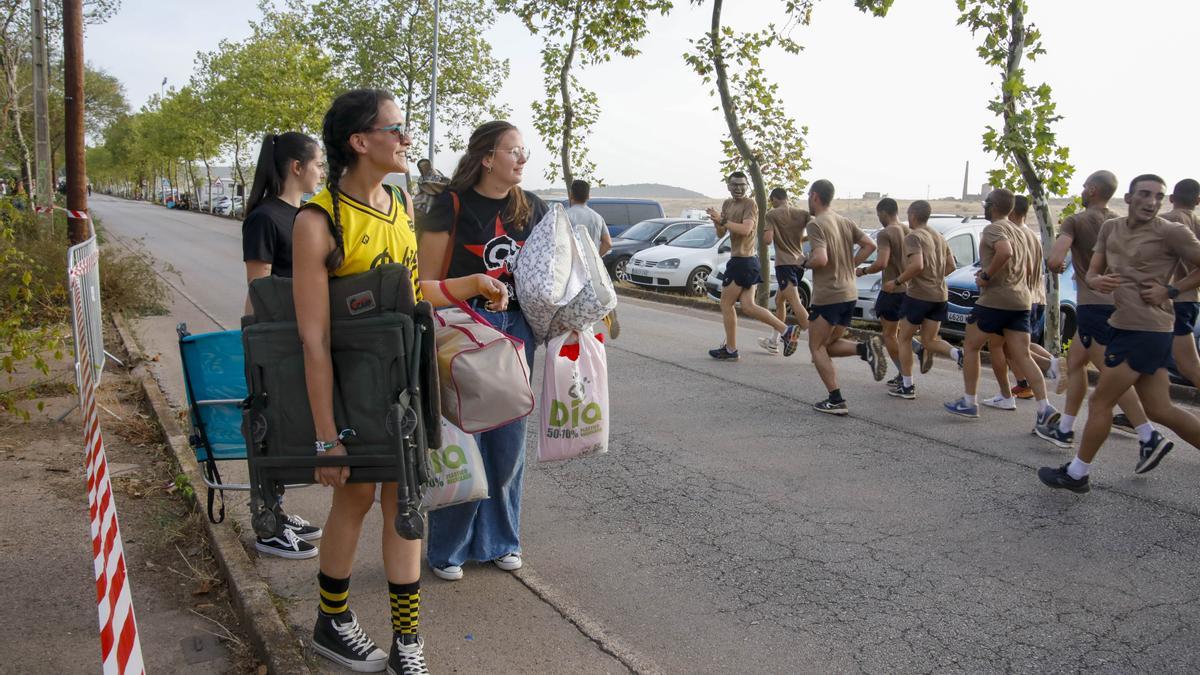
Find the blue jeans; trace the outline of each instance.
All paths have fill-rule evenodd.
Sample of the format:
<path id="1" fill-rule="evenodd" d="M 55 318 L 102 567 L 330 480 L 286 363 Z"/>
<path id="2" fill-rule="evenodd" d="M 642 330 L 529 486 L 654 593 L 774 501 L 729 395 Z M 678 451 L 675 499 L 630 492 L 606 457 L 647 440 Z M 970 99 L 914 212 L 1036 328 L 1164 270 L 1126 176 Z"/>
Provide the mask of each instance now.
<path id="1" fill-rule="evenodd" d="M 428 562 L 433 567 L 460 565 L 468 561 L 489 561 L 510 553 L 520 552 L 520 506 L 525 458 L 526 417 L 502 427 L 475 435 L 482 457 L 488 481 L 489 499 L 447 507 L 430 512 L 427 551 Z M 532 369 L 536 345 L 532 332 L 523 315 L 518 311 L 497 313 L 479 310 L 482 315 L 498 329 L 524 341 L 527 359 Z"/>

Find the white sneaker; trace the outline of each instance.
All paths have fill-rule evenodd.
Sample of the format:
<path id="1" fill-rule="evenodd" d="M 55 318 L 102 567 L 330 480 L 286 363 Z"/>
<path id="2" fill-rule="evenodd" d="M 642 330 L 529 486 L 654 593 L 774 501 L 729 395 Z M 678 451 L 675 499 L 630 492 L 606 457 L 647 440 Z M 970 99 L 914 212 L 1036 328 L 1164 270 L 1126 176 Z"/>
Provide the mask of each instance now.
<path id="1" fill-rule="evenodd" d="M 505 555 L 498 558 L 493 561 L 498 568 L 505 571 L 514 571 L 520 569 L 523 565 L 520 553 L 513 552 Z"/>
<path id="2" fill-rule="evenodd" d="M 1000 395 L 997 395 L 991 398 L 981 400 L 980 403 L 985 406 L 992 408 L 1009 411 L 1014 411 L 1018 409 L 1014 399 L 1006 399 Z"/>
<path id="3" fill-rule="evenodd" d="M 452 581 L 461 580 L 464 576 L 463 567 L 456 565 L 449 565 L 444 567 L 430 567 L 435 576 L 447 581 Z"/>
<path id="4" fill-rule="evenodd" d="M 760 347 L 770 354 L 775 355 L 779 354 L 779 345 L 778 341 L 767 338 L 759 338 L 758 343 Z"/>

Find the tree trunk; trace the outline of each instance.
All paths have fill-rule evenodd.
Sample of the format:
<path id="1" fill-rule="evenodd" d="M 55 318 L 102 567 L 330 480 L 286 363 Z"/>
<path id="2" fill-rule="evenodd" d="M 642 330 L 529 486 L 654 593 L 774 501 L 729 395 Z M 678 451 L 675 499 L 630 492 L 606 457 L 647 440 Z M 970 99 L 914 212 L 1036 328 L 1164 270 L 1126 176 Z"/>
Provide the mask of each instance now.
<path id="1" fill-rule="evenodd" d="M 570 74 L 576 49 L 581 20 L 582 6 L 576 3 L 572 32 L 567 53 L 564 57 L 559 80 L 563 111 L 561 157 L 563 178 L 569 196 L 574 177 L 571 165 L 571 151 L 573 128 L 575 114 L 570 94 Z"/>
<path id="2" fill-rule="evenodd" d="M 240 137 L 240 132 L 234 134 L 234 166 L 237 178 L 238 185 L 244 185 L 245 184 L 243 172 L 241 164 L 240 151 L 242 141 Z M 235 185 L 234 196 L 238 193 Z"/>
<path id="3" fill-rule="evenodd" d="M 1036 173 L 1025 148 L 1014 147 L 1011 152 L 1029 192 L 1030 204 L 1038 219 L 1044 251 L 1050 251 L 1055 237 L 1054 227 L 1042 179 Z M 1046 346 L 1053 355 L 1060 355 L 1062 346 L 1061 329 L 1061 315 L 1059 303 L 1059 274 L 1050 272 L 1046 274 L 1046 296 L 1044 341 L 1050 341 Z M 1010 0 L 1011 29 L 1006 68 L 1006 81 L 1011 81 L 1020 70 L 1025 42 L 1026 30 L 1021 0 Z M 1016 102 L 1006 85 L 1003 89 L 1005 132 L 1007 137 L 1013 133 L 1017 114 Z"/>
<path id="4" fill-rule="evenodd" d="M 210 214 L 212 210 L 212 176 L 211 165 L 209 160 L 206 156 L 203 160 L 207 181 L 207 204 Z"/>
<path id="5" fill-rule="evenodd" d="M 763 238 L 766 208 L 766 191 L 759 161 L 749 146 L 741 130 L 732 98 L 729 92 L 728 77 L 720 41 L 721 15 L 723 0 L 714 0 L 710 39 L 712 43 L 714 69 L 718 93 L 731 138 L 741 157 L 746 163 L 754 188 L 754 198 L 758 208 L 757 238 L 758 244 L 758 255 L 761 269 L 770 272 L 770 263 L 768 250 Z M 758 286 L 756 300 L 761 306 L 766 306 L 769 300 L 769 283 L 763 283 Z"/>

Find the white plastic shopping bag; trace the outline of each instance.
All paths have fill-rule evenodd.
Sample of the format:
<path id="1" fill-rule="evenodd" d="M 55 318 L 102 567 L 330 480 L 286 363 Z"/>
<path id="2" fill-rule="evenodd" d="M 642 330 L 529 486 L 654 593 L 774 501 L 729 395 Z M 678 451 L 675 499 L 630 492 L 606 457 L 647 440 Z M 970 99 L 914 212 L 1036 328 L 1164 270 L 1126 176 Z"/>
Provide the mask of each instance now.
<path id="1" fill-rule="evenodd" d="M 589 331 L 579 332 L 572 331 L 552 338 L 547 348 L 542 397 L 538 457 L 538 461 L 553 461 L 608 452 L 609 418 L 606 354 L 603 343 Z"/>
<path id="2" fill-rule="evenodd" d="M 442 423 L 443 447 L 429 450 L 431 472 L 430 479 L 431 484 L 422 492 L 421 510 L 430 511 L 452 505 L 487 499 L 489 495 L 486 476 L 481 455 L 473 436 L 463 431 L 443 418 Z"/>

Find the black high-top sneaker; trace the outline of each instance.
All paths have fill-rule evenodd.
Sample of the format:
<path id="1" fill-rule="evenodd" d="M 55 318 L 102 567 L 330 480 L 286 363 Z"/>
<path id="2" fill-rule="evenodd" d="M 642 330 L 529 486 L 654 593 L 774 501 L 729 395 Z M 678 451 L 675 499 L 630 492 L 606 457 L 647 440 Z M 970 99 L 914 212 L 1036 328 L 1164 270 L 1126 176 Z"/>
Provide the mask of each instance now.
<path id="1" fill-rule="evenodd" d="M 380 650 L 360 626 L 353 612 L 348 610 L 338 615 L 326 615 L 319 612 L 313 634 L 313 651 L 339 664 L 356 672 L 380 672 L 387 668 L 389 656 Z"/>

